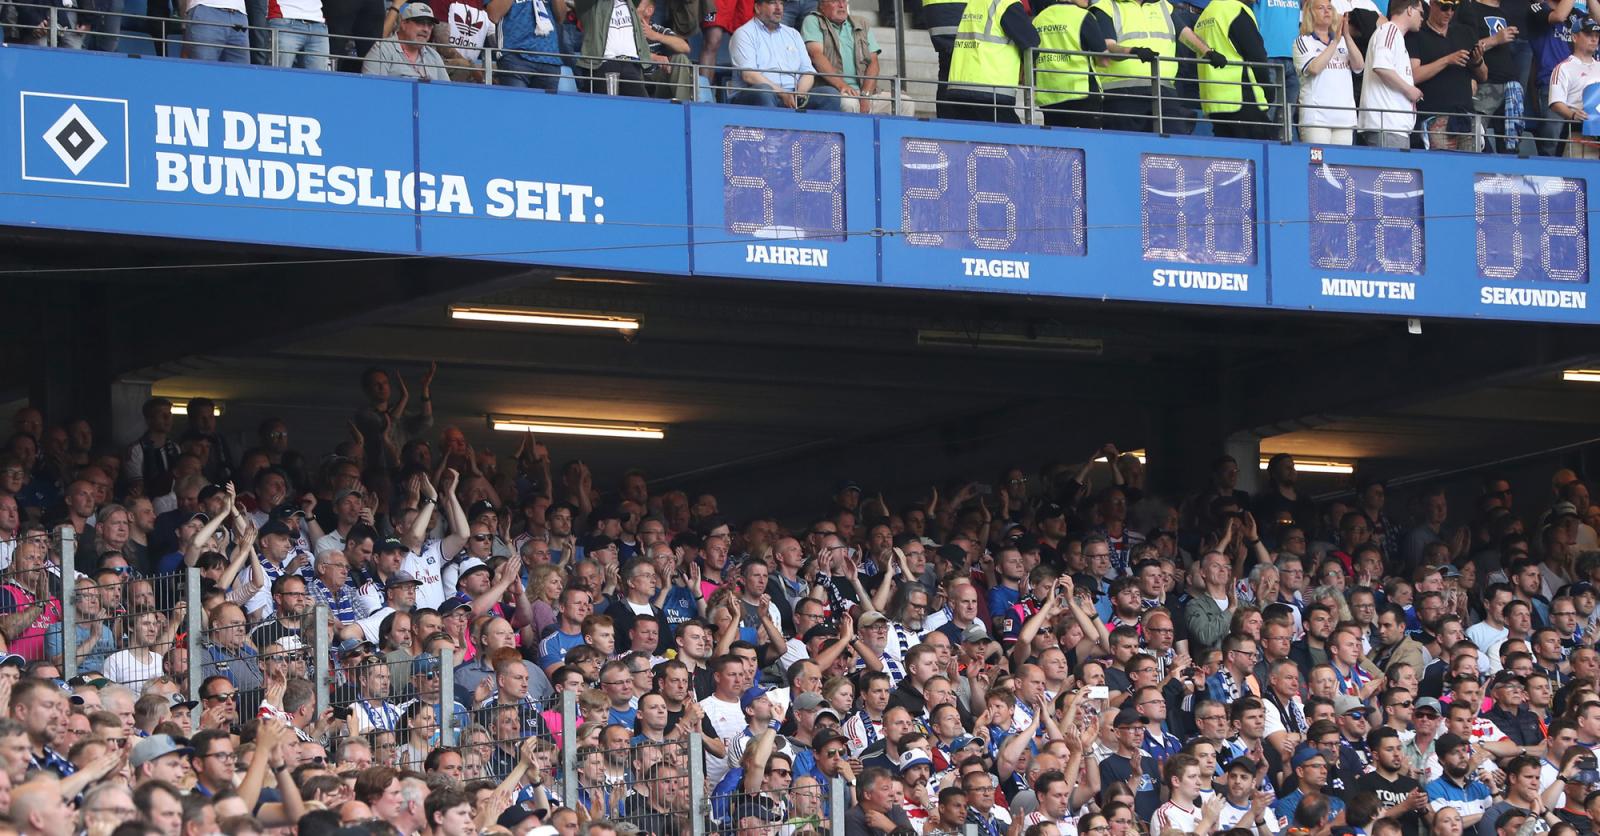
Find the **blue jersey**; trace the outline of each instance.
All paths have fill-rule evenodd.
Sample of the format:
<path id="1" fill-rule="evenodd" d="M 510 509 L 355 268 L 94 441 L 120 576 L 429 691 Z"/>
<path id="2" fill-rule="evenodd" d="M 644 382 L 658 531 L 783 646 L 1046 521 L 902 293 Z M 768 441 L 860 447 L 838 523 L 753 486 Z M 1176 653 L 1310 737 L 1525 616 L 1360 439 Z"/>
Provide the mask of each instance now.
<path id="1" fill-rule="evenodd" d="M 547 669 L 551 666 L 562 661 L 570 650 L 584 643 L 582 634 L 568 634 L 557 629 L 540 641 L 539 648 L 540 653 L 539 662 L 540 666 Z"/>

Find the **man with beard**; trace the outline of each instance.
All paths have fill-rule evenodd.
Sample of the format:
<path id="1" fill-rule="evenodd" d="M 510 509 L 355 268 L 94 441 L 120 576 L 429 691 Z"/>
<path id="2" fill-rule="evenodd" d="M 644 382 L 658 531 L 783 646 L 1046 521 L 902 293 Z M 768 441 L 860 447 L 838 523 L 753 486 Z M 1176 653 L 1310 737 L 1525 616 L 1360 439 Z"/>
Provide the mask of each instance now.
<path id="1" fill-rule="evenodd" d="M 1312 668 L 1328 662 L 1329 654 L 1328 643 L 1336 622 L 1334 615 L 1325 604 L 1311 604 L 1305 608 L 1303 617 L 1304 637 L 1292 645 L 1289 656 L 1300 668 L 1302 681 L 1308 681 Z M 1284 571 L 1280 569 L 1280 578 L 1284 575 Z"/>
<path id="2" fill-rule="evenodd" d="M 1372 791 L 1377 797 L 1384 816 L 1398 822 L 1404 836 L 1417 836 L 1422 819 L 1422 811 L 1428 808 L 1428 795 L 1420 787 L 1419 783 L 1408 774 L 1403 747 L 1398 733 L 1394 728 L 1380 727 L 1368 734 L 1367 743 L 1373 770 L 1354 781 L 1353 791 Z"/>
<path id="3" fill-rule="evenodd" d="M 1310 497 L 1299 494 L 1296 487 L 1297 474 L 1292 456 L 1286 453 L 1278 453 L 1269 460 L 1267 471 L 1269 486 L 1255 497 L 1252 503 L 1252 511 L 1256 519 L 1270 521 L 1279 519 L 1285 511 L 1293 517 L 1295 525 L 1303 530 L 1309 530 L 1315 525 L 1317 517 L 1315 506 Z"/>
<path id="4" fill-rule="evenodd" d="M 306 629 L 312 626 L 309 618 L 314 609 L 303 578 L 296 574 L 283 574 L 272 583 L 271 589 L 274 617 L 258 626 L 251 635 L 252 643 L 259 648 L 275 643 L 281 638 L 288 636 L 310 638 L 305 633 Z"/>
<path id="5" fill-rule="evenodd" d="M 1440 736 L 1435 745 L 1435 752 L 1444 773 L 1426 786 L 1430 807 L 1435 813 L 1446 806 L 1456 809 L 1461 815 L 1463 828 L 1475 828 L 1492 802 L 1491 792 L 1483 782 L 1468 778 L 1473 766 L 1473 755 L 1467 741 L 1452 732 Z"/>

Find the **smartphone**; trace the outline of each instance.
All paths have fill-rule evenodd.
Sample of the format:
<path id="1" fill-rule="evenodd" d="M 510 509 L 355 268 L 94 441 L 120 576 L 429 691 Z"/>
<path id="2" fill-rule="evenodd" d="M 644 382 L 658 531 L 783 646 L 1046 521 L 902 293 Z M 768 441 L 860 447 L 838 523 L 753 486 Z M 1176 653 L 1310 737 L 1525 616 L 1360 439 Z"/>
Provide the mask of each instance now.
<path id="1" fill-rule="evenodd" d="M 993 495 L 993 486 L 988 484 L 980 484 L 975 484 L 974 488 L 975 494 L 981 496 Z"/>
<path id="2" fill-rule="evenodd" d="M 1087 699 L 1104 700 L 1108 699 L 1109 695 L 1108 686 L 1092 686 L 1087 690 Z"/>

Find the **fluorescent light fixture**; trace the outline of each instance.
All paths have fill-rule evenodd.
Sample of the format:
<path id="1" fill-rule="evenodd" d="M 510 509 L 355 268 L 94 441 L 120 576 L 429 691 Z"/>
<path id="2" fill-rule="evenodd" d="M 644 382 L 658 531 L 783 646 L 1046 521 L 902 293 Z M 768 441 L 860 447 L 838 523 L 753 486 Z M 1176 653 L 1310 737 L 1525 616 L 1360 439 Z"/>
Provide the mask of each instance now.
<path id="1" fill-rule="evenodd" d="M 1031 336 L 1021 333 L 945 330 L 924 328 L 917 331 L 917 345 L 978 349 L 987 349 L 1098 356 L 1103 353 L 1103 341 L 1096 338 L 1067 337 L 1044 335 Z"/>
<path id="2" fill-rule="evenodd" d="M 588 328 L 629 331 L 640 329 L 640 321 L 636 318 L 617 316 L 531 310 L 522 308 L 467 306 L 451 305 L 450 312 L 452 319 L 527 325 Z"/>
<path id="3" fill-rule="evenodd" d="M 186 400 L 172 400 L 172 407 L 171 412 L 175 415 L 189 415 L 188 410 L 189 402 Z M 224 411 L 224 405 L 219 401 L 213 401 L 213 416 L 220 417 Z"/>
<path id="4" fill-rule="evenodd" d="M 489 420 L 490 426 L 497 431 L 542 433 L 547 434 L 658 440 L 663 439 L 665 431 L 663 427 L 646 425 L 630 422 L 600 422 L 571 419 L 504 416 L 490 416 Z"/>
<path id="5" fill-rule="evenodd" d="M 1600 383 L 1600 370 L 1590 369 L 1570 369 L 1563 371 L 1563 380 L 1569 382 L 1594 383 Z"/>
<path id="6" fill-rule="evenodd" d="M 1302 459 L 1294 457 L 1295 471 L 1303 473 L 1351 474 L 1355 471 L 1353 463 L 1330 460 Z M 1259 465 L 1261 470 L 1267 470 L 1271 455 L 1260 459 Z"/>

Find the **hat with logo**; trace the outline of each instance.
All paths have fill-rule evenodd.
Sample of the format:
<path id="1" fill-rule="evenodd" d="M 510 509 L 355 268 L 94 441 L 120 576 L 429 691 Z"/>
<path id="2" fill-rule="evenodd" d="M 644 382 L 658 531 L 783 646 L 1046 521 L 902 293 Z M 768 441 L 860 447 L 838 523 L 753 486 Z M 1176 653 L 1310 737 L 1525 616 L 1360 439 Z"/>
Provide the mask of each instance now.
<path id="1" fill-rule="evenodd" d="M 273 509 L 270 516 L 275 519 L 288 519 L 296 516 L 305 517 L 305 511 L 295 504 L 286 502 Z"/>
<path id="2" fill-rule="evenodd" d="M 497 514 L 498 510 L 492 501 L 487 499 L 483 499 L 472 504 L 469 508 L 467 513 L 469 522 L 475 521 L 481 516 L 488 514 Z M 406 7 L 408 10 L 411 6 L 427 4 L 413 3 Z M 430 8 L 427 17 L 431 19 L 433 15 Z"/>
<path id="3" fill-rule="evenodd" d="M 827 703 L 820 694 L 812 693 L 803 693 L 796 697 L 793 701 L 792 705 L 795 710 L 816 710 Z"/>
<path id="4" fill-rule="evenodd" d="M 752 686 L 743 693 L 740 701 L 741 709 L 747 709 L 756 701 L 766 696 L 767 690 L 759 686 Z"/>
<path id="5" fill-rule="evenodd" d="M 1431 711 L 1436 714 L 1443 715 L 1443 710 L 1442 704 L 1437 699 L 1430 697 L 1420 697 L 1414 703 L 1414 711 Z"/>
<path id="6" fill-rule="evenodd" d="M 375 553 L 385 553 L 398 551 L 403 552 L 408 551 L 407 546 L 398 538 L 391 537 L 385 539 L 376 545 L 375 549 Z"/>
<path id="7" fill-rule="evenodd" d="M 932 762 L 927 752 L 920 748 L 913 748 L 905 751 L 897 765 L 897 773 L 902 776 L 912 769 L 920 765 L 932 766 Z"/>
<path id="8" fill-rule="evenodd" d="M 1298 768 L 1314 759 L 1322 758 L 1326 761 L 1326 756 L 1321 750 L 1314 746 L 1303 744 L 1296 751 L 1293 756 L 1291 762 L 1292 767 Z"/>
<path id="9" fill-rule="evenodd" d="M 274 535 L 280 535 L 286 537 L 293 537 L 292 533 L 286 524 L 280 519 L 272 518 L 262 525 L 258 533 L 259 538 Z"/>
<path id="10" fill-rule="evenodd" d="M 1587 34 L 1600 34 L 1600 23 L 1586 18 L 1576 31 Z M 1562 503 L 1565 504 L 1572 504 L 1570 503 Z"/>

